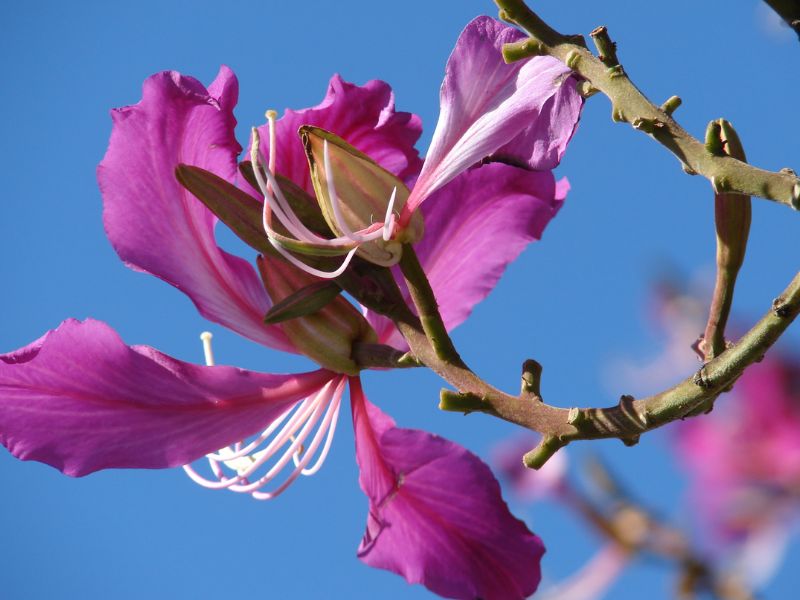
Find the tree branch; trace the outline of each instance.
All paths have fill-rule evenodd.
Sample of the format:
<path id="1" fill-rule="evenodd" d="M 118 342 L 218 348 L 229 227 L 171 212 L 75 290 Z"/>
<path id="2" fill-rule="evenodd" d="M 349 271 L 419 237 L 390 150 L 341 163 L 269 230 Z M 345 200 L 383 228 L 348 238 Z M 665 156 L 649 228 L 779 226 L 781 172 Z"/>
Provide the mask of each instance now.
<path id="1" fill-rule="evenodd" d="M 800 40 L 800 3 L 796 0 L 764 0 L 784 21 L 789 27 L 793 29 Z"/>
<path id="2" fill-rule="evenodd" d="M 602 408 L 559 408 L 544 403 L 538 395 L 540 369 L 532 369 L 530 361 L 525 363 L 523 374 L 523 392 L 517 397 L 493 388 L 473 373 L 456 352 L 444 354 L 434 346 L 452 347 L 452 343 L 441 320 L 433 293 L 411 247 L 406 245 L 403 251 L 405 266 L 403 270 L 414 302 L 420 314 L 426 314 L 429 324 L 428 330 L 418 319 L 406 315 L 395 321 L 416 358 L 456 388 L 458 393 L 444 390 L 441 397 L 440 409 L 462 412 L 481 412 L 498 417 L 542 434 L 541 444 L 525 456 L 525 464 L 533 468 L 539 468 L 559 449 L 571 441 L 586 439 L 617 438 L 630 445 L 635 444 L 641 434 L 676 420 L 710 409 L 718 396 L 732 385 L 750 364 L 759 361 L 800 312 L 800 272 L 794 279 L 763 318 L 735 344 L 702 367 L 697 373 L 664 392 L 641 399 L 623 395 L 617 406 Z M 432 329 L 439 338 L 434 344 L 425 334 Z"/>
<path id="3" fill-rule="evenodd" d="M 520 0 L 494 0 L 500 9 L 501 18 L 526 30 L 532 38 L 504 46 L 503 53 L 509 62 L 531 56 L 546 54 L 559 59 L 589 82 L 590 88 L 586 92 L 601 91 L 612 101 L 612 119 L 630 123 L 634 128 L 645 132 L 663 145 L 681 161 L 688 174 L 701 174 L 711 181 L 715 191 L 737 193 L 769 199 L 796 209 L 800 209 L 800 180 L 793 171 L 786 169 L 776 173 L 757 168 L 722 153 L 714 154 L 682 128 L 670 115 L 676 107 L 676 101 L 658 107 L 649 101 L 631 81 L 617 61 L 615 46 L 604 27 L 593 31 L 593 37 L 601 54 L 599 59 L 587 49 L 582 37 L 562 35 L 550 27 Z"/>

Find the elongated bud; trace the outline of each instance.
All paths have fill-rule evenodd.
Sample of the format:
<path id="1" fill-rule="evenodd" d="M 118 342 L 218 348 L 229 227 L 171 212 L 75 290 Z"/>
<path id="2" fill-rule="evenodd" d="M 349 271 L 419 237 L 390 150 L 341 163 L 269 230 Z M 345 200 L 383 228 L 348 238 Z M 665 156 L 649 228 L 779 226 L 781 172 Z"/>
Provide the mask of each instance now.
<path id="1" fill-rule="evenodd" d="M 717 188 L 715 195 L 716 256 L 717 270 L 714 294 L 702 347 L 707 361 L 725 350 L 724 333 L 732 302 L 736 278 L 745 256 L 751 220 L 751 200 L 749 196 L 727 193 Z M 708 135 L 716 137 L 706 142 L 715 148 L 721 148 L 725 154 L 742 161 L 747 161 L 740 140 L 732 125 L 726 120 L 720 119 L 709 126 Z"/>
<path id="2" fill-rule="evenodd" d="M 342 297 L 338 296 L 333 298 L 317 311 L 282 322 L 280 326 L 299 351 L 324 367 L 333 371 L 350 375 L 358 375 L 359 369 L 351 357 L 353 343 L 377 343 L 377 336 L 371 326 L 352 304 Z M 264 285 L 273 301 L 278 304 L 303 289 L 318 282 L 315 277 L 285 262 L 271 257 L 259 256 L 257 262 Z"/>
<path id="3" fill-rule="evenodd" d="M 359 243 L 358 254 L 372 263 L 390 267 L 399 261 L 403 243 L 414 243 L 421 238 L 423 231 L 422 215 L 417 212 L 408 226 L 401 230 L 396 229 L 394 214 L 401 212 L 410 193 L 403 181 L 384 169 L 368 156 L 358 150 L 336 135 L 317 127 L 303 126 L 300 131 L 310 168 L 312 183 L 325 220 L 336 235 L 348 237 Z"/>

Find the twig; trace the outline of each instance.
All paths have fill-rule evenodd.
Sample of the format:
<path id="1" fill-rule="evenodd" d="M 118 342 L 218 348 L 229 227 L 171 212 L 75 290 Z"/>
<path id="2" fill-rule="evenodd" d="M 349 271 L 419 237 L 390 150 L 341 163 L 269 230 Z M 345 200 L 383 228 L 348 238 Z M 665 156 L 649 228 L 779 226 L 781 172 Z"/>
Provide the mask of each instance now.
<path id="1" fill-rule="evenodd" d="M 692 174 L 701 174 L 714 183 L 716 191 L 737 193 L 769 199 L 796 209 L 800 208 L 800 179 L 791 171 L 772 172 L 757 168 L 724 154 L 711 154 L 703 143 L 690 135 L 670 116 L 676 107 L 675 102 L 659 107 L 650 102 L 632 82 L 620 66 L 615 53 L 609 53 L 608 48 L 615 48 L 605 28 L 597 28 L 593 36 L 602 56 L 598 58 L 587 49 L 582 37 L 562 35 L 547 25 L 521 0 L 494 0 L 500 9 L 501 18 L 521 27 L 530 35 L 530 39 L 506 45 L 503 50 L 506 60 L 512 61 L 535 55 L 546 54 L 559 59 L 589 82 L 590 88 L 586 92 L 601 91 L 612 101 L 612 119 L 630 123 L 634 128 L 645 132 L 670 150 L 682 163 L 686 172 Z"/>
<path id="2" fill-rule="evenodd" d="M 409 313 L 395 312 L 395 320 L 415 356 L 458 390 L 458 394 L 444 391 L 440 405 L 442 409 L 463 412 L 484 412 L 543 434 L 542 441 L 537 448 L 527 455 L 525 461 L 528 466 L 538 468 L 561 447 L 574 440 L 608 438 L 618 438 L 627 444 L 635 444 L 640 434 L 695 413 L 700 409 L 712 405 L 717 396 L 730 387 L 749 365 L 760 360 L 800 312 L 800 273 L 798 273 L 767 314 L 743 337 L 719 356 L 705 364 L 699 372 L 664 392 L 638 400 L 624 395 L 618 405 L 606 408 L 565 409 L 549 405 L 529 393 L 513 396 L 497 390 L 479 378 L 456 353 L 443 353 L 435 348 L 421 323 Z M 425 313 L 431 322 L 441 321 L 433 294 L 421 268 L 405 269 L 404 273 L 419 313 Z M 452 346 L 449 336 L 436 325 L 437 344 L 445 348 Z M 404 255 L 414 253 L 408 244 L 404 249 Z M 526 363 L 525 377 L 530 377 L 530 364 Z M 537 389 L 539 372 L 535 374 Z"/>
<path id="3" fill-rule="evenodd" d="M 764 0 L 784 21 L 787 25 L 793 29 L 800 40 L 800 3 L 796 0 Z"/>

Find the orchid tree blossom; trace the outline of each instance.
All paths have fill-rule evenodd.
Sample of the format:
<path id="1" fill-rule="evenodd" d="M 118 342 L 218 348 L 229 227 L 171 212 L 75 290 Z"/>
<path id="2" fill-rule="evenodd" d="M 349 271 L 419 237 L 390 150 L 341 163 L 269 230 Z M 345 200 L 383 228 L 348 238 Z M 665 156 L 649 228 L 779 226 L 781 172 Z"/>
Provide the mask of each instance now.
<path id="1" fill-rule="evenodd" d="M 755 587 L 767 582 L 781 563 L 793 528 L 785 526 L 799 517 L 797 495 L 800 484 L 800 365 L 795 357 L 772 355 L 748 369 L 737 383 L 729 398 L 707 418 L 683 422 L 673 438 L 681 463 L 690 477 L 689 501 L 697 513 L 706 544 L 714 554 L 727 561 Z"/>
<path id="2" fill-rule="evenodd" d="M 417 242 L 421 235 L 418 209 L 422 203 L 452 182 L 454 187 L 443 196 L 451 196 L 457 188 L 466 189 L 470 171 L 497 163 L 516 168 L 503 173 L 498 170 L 491 179 L 496 182 L 522 177 L 522 171 L 540 174 L 518 184 L 527 194 L 550 202 L 551 217 L 560 205 L 553 195 L 551 170 L 558 164 L 576 128 L 583 102 L 576 90 L 576 79 L 563 63 L 549 57 L 538 57 L 507 65 L 501 56 L 502 45 L 522 39 L 523 33 L 488 17 L 478 17 L 469 24 L 462 33 L 448 61 L 440 95 L 440 116 L 424 163 L 408 162 L 407 153 L 390 153 L 361 143 L 358 127 L 350 136 L 340 135 L 359 150 L 371 156 L 398 179 L 395 188 L 388 188 L 366 202 L 382 207 L 380 211 L 368 211 L 352 224 L 363 228 L 352 232 L 343 218 L 328 220 L 332 227 L 343 232 L 345 237 L 330 241 L 337 244 L 349 239 L 344 268 L 352 255 L 352 250 L 366 242 L 395 240 Z M 319 107 L 298 112 L 288 111 L 271 132 L 268 127 L 261 127 L 251 150 L 254 159 L 270 156 L 271 139 L 281 147 L 298 144 L 296 133 L 300 126 L 311 124 L 337 135 L 353 120 L 350 115 L 339 122 L 329 118 L 316 119 L 324 108 L 324 103 Z M 274 162 L 277 171 L 316 195 L 322 206 L 331 203 L 335 213 L 338 205 L 357 205 L 365 201 L 360 198 L 338 198 L 331 184 L 337 173 L 330 173 L 329 149 L 332 145 L 326 142 L 318 153 L 323 168 L 308 170 L 303 160 L 277 158 Z M 394 247 L 382 260 L 367 252 L 368 259 L 388 266 L 399 261 L 399 248 Z M 279 190 L 260 185 L 264 198 L 279 204 Z M 297 239 L 312 246 L 321 240 L 304 231 Z M 477 193 L 475 185 L 487 185 L 488 173 L 471 181 L 469 188 Z M 325 183 L 314 182 L 315 171 L 324 172 Z M 568 187 L 564 182 L 560 197 L 562 201 Z M 397 125 L 388 121 L 380 126 L 389 128 Z M 549 218 L 541 216 L 541 228 Z M 476 87 L 476 76 L 482 83 Z M 338 269 L 329 276 L 339 275 Z M 406 190 L 404 184 L 414 184 Z M 377 220 L 385 213 L 384 221 Z"/>
<path id="3" fill-rule="evenodd" d="M 248 493 L 259 499 L 275 498 L 300 476 L 316 473 L 330 448 L 345 390 L 349 386 L 361 486 L 370 504 L 366 532 L 358 554 L 366 564 L 393 571 L 451 598 L 525 598 L 537 589 L 542 542 L 508 511 L 492 473 L 477 457 L 453 443 L 424 432 L 399 428 L 365 397 L 350 351 L 354 342 L 396 340 L 396 329 L 380 315 L 362 314 L 340 295 L 315 313 L 277 324 L 264 323 L 264 314 L 317 274 L 279 257 L 260 255 L 256 267 L 218 247 L 213 233 L 218 218 L 174 178 L 181 163 L 212 174 L 227 185 L 237 182 L 263 208 L 262 230 L 251 233 L 271 242 L 288 233 L 303 243 L 312 230 L 289 208 L 288 191 L 311 198 L 321 190 L 313 182 L 297 126 L 320 127 L 357 148 L 376 176 L 392 183 L 380 221 L 363 231 L 346 224 L 339 239 L 315 234 L 314 244 L 348 254 L 367 242 L 392 242 L 415 218 L 429 222 L 419 246 L 421 260 L 431 276 L 449 329 L 463 321 L 522 249 L 539 236 L 562 204 L 568 185 L 555 182 L 551 171 L 576 127 L 581 102 L 569 73 L 549 59 L 535 58 L 522 65 L 504 65 L 499 48 L 518 34 L 490 18 L 479 18 L 466 27 L 448 64 L 441 102 L 447 125 L 440 125 L 425 171 L 414 147 L 422 129 L 418 117 L 395 110 L 392 89 L 377 80 L 358 87 L 334 75 L 323 103 L 313 108 L 288 112 L 262 130 L 251 156 L 257 190 L 237 175 L 237 157 L 241 149 L 234 136 L 238 81 L 225 66 L 210 87 L 177 72 L 158 73 L 145 81 L 140 103 L 111 112 L 114 125 L 107 153 L 98 169 L 106 232 L 120 258 L 133 269 L 155 275 L 187 294 L 204 317 L 270 348 L 305 354 L 323 368 L 296 375 L 271 375 L 216 365 L 207 344 L 206 366 L 190 365 L 145 346 L 128 346 L 104 323 L 68 321 L 24 349 L 0 356 L 0 442 L 21 459 L 42 461 L 76 477 L 104 468 L 162 468 L 185 465 L 191 478 L 207 487 Z M 429 181 L 416 196 L 414 207 L 431 198 L 416 218 L 406 183 Z M 322 191 L 342 207 L 348 200 L 334 182 Z M 336 165 L 334 146 L 322 143 L 322 167 Z M 212 476 L 206 477 L 190 464 L 207 458 Z M 476 106 L 468 103 L 471 85 L 486 96 Z M 453 142 L 451 130 L 463 133 Z"/>

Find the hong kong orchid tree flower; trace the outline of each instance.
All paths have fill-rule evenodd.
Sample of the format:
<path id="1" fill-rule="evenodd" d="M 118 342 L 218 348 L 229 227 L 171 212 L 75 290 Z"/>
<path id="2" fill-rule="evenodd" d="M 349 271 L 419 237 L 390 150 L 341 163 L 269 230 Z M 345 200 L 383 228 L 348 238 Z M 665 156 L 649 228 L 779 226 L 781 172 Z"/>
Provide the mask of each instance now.
<path id="1" fill-rule="evenodd" d="M 800 494 L 800 362 L 785 355 L 768 355 L 763 361 L 750 367 L 736 384 L 733 390 L 708 417 L 683 422 L 674 437 L 682 464 L 690 476 L 689 502 L 699 515 L 709 548 L 722 558 L 733 561 L 750 583 L 757 586 L 766 582 L 780 563 L 792 528 L 786 525 L 797 518 Z"/>
<path id="2" fill-rule="evenodd" d="M 392 322 L 376 313 L 363 317 L 349 301 L 335 294 L 313 310 L 276 324 L 263 316 L 318 280 L 305 261 L 285 260 L 287 253 L 306 252 L 307 235 L 314 232 L 312 259 L 321 248 L 353 243 L 347 254 L 369 242 L 391 243 L 425 219 L 425 234 L 416 248 L 438 297 L 447 328 L 456 327 L 491 289 L 504 269 L 557 213 L 569 187 L 551 174 L 575 128 L 581 104 L 569 71 L 547 57 L 507 66 L 499 53 L 502 44 L 521 35 L 493 20 L 481 17 L 466 27 L 449 61 L 442 94 L 442 116 L 424 167 L 414 147 L 421 129 L 417 116 L 395 111 L 391 88 L 376 80 L 358 88 L 335 75 L 320 106 L 287 113 L 266 130 L 243 170 L 259 193 L 237 175 L 234 108 L 238 94 L 237 78 L 225 67 L 207 89 L 195 79 L 173 72 L 158 73 L 145 82 L 141 102 L 112 112 L 114 124 L 108 151 L 98 170 L 107 234 L 120 257 L 132 268 L 155 275 L 186 293 L 203 316 L 268 347 L 307 355 L 323 367 L 308 373 L 279 376 L 214 365 L 209 348 L 206 367 L 188 364 L 144 346 L 128 346 L 103 322 L 69 320 L 25 348 L 0 356 L 0 440 L 18 459 L 43 461 L 74 477 L 106 468 L 164 468 L 184 465 L 192 478 L 206 486 L 244 492 L 263 499 L 278 496 L 295 478 L 318 471 L 331 444 L 345 387 L 349 386 L 361 486 L 369 499 L 368 524 L 358 555 L 368 565 L 389 569 L 444 596 L 456 598 L 524 598 L 538 586 L 542 542 L 509 513 L 491 471 L 477 457 L 453 443 L 424 432 L 400 428 L 365 397 L 352 351 L 354 343 L 403 343 Z M 382 222 L 362 229 L 333 215 L 337 182 L 321 186 L 319 168 L 332 178 L 343 148 L 397 189 L 381 201 L 390 207 Z M 219 248 L 213 235 L 217 217 L 187 189 L 191 187 L 206 204 L 212 179 L 217 200 L 237 197 L 243 204 L 215 204 L 224 221 L 228 210 L 256 211 L 263 227 L 234 231 L 259 250 L 258 269 Z M 188 465 L 207 455 L 214 478 L 207 479 Z M 340 207 L 358 213 L 362 208 L 344 196 Z M 296 133 L 304 125 L 304 147 Z M 404 187 L 417 179 L 413 193 Z"/>

